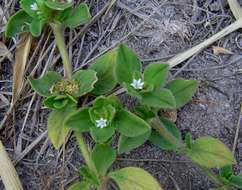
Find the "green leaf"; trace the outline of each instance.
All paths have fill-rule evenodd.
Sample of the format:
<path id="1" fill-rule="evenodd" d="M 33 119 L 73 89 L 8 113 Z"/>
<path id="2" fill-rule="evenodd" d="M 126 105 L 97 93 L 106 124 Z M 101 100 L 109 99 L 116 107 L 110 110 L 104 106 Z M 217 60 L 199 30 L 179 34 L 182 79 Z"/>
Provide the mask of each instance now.
<path id="1" fill-rule="evenodd" d="M 141 63 L 138 57 L 135 52 L 126 45 L 125 44 L 121 44 L 118 49 L 118 53 L 116 70 L 116 74 L 118 82 L 122 85 L 124 82 L 130 84 L 132 81 L 134 72 L 141 72 Z"/>
<path id="2" fill-rule="evenodd" d="M 156 88 L 158 88 L 165 85 L 167 76 L 168 74 L 169 68 L 169 64 L 165 64 L 157 63 L 155 64 L 151 64 L 146 67 L 144 73 L 144 81 L 149 84 L 151 84 Z"/>
<path id="3" fill-rule="evenodd" d="M 116 153 L 114 149 L 107 145 L 103 144 L 96 144 L 91 154 L 91 157 L 95 165 L 97 170 L 100 175 L 104 176 L 111 165 L 112 165 L 116 158 Z"/>
<path id="4" fill-rule="evenodd" d="M 156 179 L 152 177 L 149 173 L 144 170 L 140 168 L 132 167 L 127 167 L 116 171 L 115 171 L 109 174 L 109 177 L 113 179 L 117 184 L 119 186 L 120 190 L 162 190 L 161 186 L 159 184 Z"/>
<path id="5" fill-rule="evenodd" d="M 6 29 L 6 33 L 5 33 L 7 37 L 13 37 L 17 35 L 25 32 L 29 32 L 30 30 L 29 26 L 32 21 L 32 19 L 25 11 L 21 10 L 11 16 L 7 24 Z"/>
<path id="6" fill-rule="evenodd" d="M 150 126 L 142 119 L 137 116 L 134 114 L 126 110 L 122 109 L 121 110 L 117 112 L 115 117 L 112 123 L 117 130 L 123 135 L 127 137 L 136 137 L 148 132 L 151 130 Z"/>
<path id="7" fill-rule="evenodd" d="M 70 2 L 67 0 L 67 2 L 63 3 L 64 2 L 59 2 L 50 0 L 46 0 L 45 2 L 44 0 L 45 5 L 51 9 L 56 10 L 64 10 L 72 6 L 73 4 L 72 0 Z"/>
<path id="8" fill-rule="evenodd" d="M 67 19 L 72 13 L 73 8 L 71 7 L 68 8 L 62 11 L 59 11 L 55 18 L 57 20 L 61 23 L 63 23 L 65 19 Z"/>
<path id="9" fill-rule="evenodd" d="M 92 69 L 96 71 L 98 80 L 95 84 L 94 86 L 94 90 L 91 92 L 97 95 L 105 94 L 109 92 L 117 85 L 117 81 L 115 73 L 115 70 L 117 58 L 117 50 L 113 50 L 105 54 L 96 60 L 95 63 L 90 66 L 90 69 Z"/>
<path id="10" fill-rule="evenodd" d="M 152 111 L 150 107 L 146 106 L 140 106 L 142 105 L 138 106 L 135 108 L 135 112 L 137 115 L 145 120 L 150 119 L 156 116 L 156 114 Z"/>
<path id="11" fill-rule="evenodd" d="M 93 171 L 86 166 L 82 166 L 80 169 L 80 173 L 81 175 L 84 179 L 86 181 L 96 186 L 99 186 L 100 185 L 100 181 L 98 177 Z M 80 190 L 82 190 L 81 188 Z"/>
<path id="12" fill-rule="evenodd" d="M 46 97 L 51 95 L 50 90 L 53 85 L 58 81 L 60 81 L 62 77 L 61 74 L 58 73 L 53 71 L 48 71 L 44 76 L 39 79 L 35 79 L 31 76 L 28 77 L 28 79 L 32 88 L 40 95 Z"/>
<path id="13" fill-rule="evenodd" d="M 64 21 L 63 19 L 63 23 L 65 26 L 72 27 L 73 27 L 73 28 L 86 23 L 91 20 L 91 15 L 89 11 L 89 9 L 86 3 L 82 3 L 78 5 Z"/>
<path id="14" fill-rule="evenodd" d="M 151 124 L 152 126 L 156 125 L 155 130 L 153 130 L 149 140 L 155 145 L 165 150 L 177 150 L 177 148 L 179 148 L 181 144 L 181 136 L 180 132 L 174 123 L 173 123 L 167 119 L 161 118 L 161 121 L 154 120 L 156 121 L 152 124 L 152 121 Z"/>
<path id="15" fill-rule="evenodd" d="M 233 165 L 229 165 L 225 166 L 221 168 L 220 167 L 219 174 L 220 176 L 225 178 L 228 179 L 230 178 L 233 173 L 232 166 Z"/>
<path id="16" fill-rule="evenodd" d="M 54 109 L 62 109 L 67 106 L 70 102 L 70 100 L 67 96 L 63 95 L 59 96 L 50 96 L 46 98 L 43 102 L 44 105 L 49 108 Z"/>
<path id="17" fill-rule="evenodd" d="M 94 140 L 99 143 L 103 143 L 106 142 L 111 138 L 115 131 L 115 128 L 113 126 L 109 125 L 107 127 L 103 128 L 99 128 L 95 126 L 91 127 L 90 130 L 91 135 Z"/>
<path id="18" fill-rule="evenodd" d="M 90 92 L 94 89 L 94 85 L 97 81 L 97 79 L 96 72 L 92 70 L 79 70 L 73 75 L 73 79 L 75 79 L 79 84 L 79 92 L 75 94 L 76 97 L 81 96 Z"/>
<path id="19" fill-rule="evenodd" d="M 151 92 L 142 92 L 140 93 L 142 97 L 141 103 L 144 105 L 146 105 L 152 107 L 166 109 L 174 109 L 176 106 L 176 101 L 173 95 L 170 90 L 166 89 L 161 89 Z"/>
<path id="20" fill-rule="evenodd" d="M 74 109 L 73 107 L 68 106 L 63 109 L 59 110 L 55 110 L 50 113 L 48 120 L 48 134 L 51 141 L 53 145 L 56 149 L 59 149 L 61 145 L 65 142 L 66 136 L 68 135 L 69 131 L 69 129 L 65 127 L 64 126 L 64 122 L 67 117 L 72 113 L 73 113 Z"/>
<path id="21" fill-rule="evenodd" d="M 202 137 L 200 138 L 199 138 L 193 143 L 192 148 L 187 150 L 187 153 L 195 163 L 208 168 L 219 167 L 223 167 L 227 165 L 231 165 L 235 163 L 235 161 L 232 154 L 228 148 L 220 141 L 217 139 L 210 137 Z"/>
<path id="22" fill-rule="evenodd" d="M 85 132 L 89 131 L 90 127 L 94 125 L 93 124 L 91 120 L 89 115 L 88 108 L 84 107 L 86 108 L 82 108 L 78 111 L 70 115 L 65 121 L 64 126 L 71 129 L 76 130 L 80 132 Z"/>
<path id="23" fill-rule="evenodd" d="M 146 142 L 149 138 L 151 133 L 151 131 L 148 131 L 148 132 L 136 137 L 128 137 L 121 135 L 120 134 L 118 145 L 118 153 L 120 154 L 128 152 L 140 146 Z"/>
<path id="24" fill-rule="evenodd" d="M 41 34 L 44 23 L 42 21 L 38 20 L 33 20 L 31 23 L 30 27 L 30 31 L 33 36 L 35 37 L 39 37 Z"/>
<path id="25" fill-rule="evenodd" d="M 235 185 L 233 186 L 240 187 L 241 189 L 242 185 L 242 176 L 237 175 L 239 176 L 232 175 L 229 180 L 230 184 Z"/>
<path id="26" fill-rule="evenodd" d="M 195 80 L 191 80 L 177 79 L 168 83 L 166 87 L 167 88 L 171 91 L 175 98 L 176 102 L 176 108 L 179 108 L 183 106 L 191 100 L 193 95 L 194 95 L 198 87 L 198 82 Z"/>
<path id="27" fill-rule="evenodd" d="M 81 181 L 83 182 L 77 182 L 71 185 L 68 189 L 69 190 L 89 190 L 90 188 L 90 183 L 86 181 Z"/>
<path id="28" fill-rule="evenodd" d="M 190 133 L 187 133 L 185 136 L 185 143 L 187 147 L 187 148 L 191 149 L 192 148 L 192 144 L 193 142 L 192 137 Z"/>

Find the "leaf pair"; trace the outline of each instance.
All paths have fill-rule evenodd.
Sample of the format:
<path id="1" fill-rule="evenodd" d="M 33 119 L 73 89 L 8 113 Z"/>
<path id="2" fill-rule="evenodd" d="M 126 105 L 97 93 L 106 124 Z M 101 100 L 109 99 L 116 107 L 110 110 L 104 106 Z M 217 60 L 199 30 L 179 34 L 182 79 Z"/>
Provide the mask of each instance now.
<path id="1" fill-rule="evenodd" d="M 91 108 L 82 108 L 78 111 L 70 116 L 65 122 L 65 126 L 81 132 L 90 131 L 91 135 L 96 142 L 105 142 L 109 140 L 112 136 L 114 134 L 115 130 L 119 131 L 123 135 L 129 137 L 135 137 L 143 134 L 150 131 L 150 126 L 144 121 L 134 114 L 122 108 L 119 102 L 116 98 L 112 97 L 110 98 L 100 97 L 96 99 Z"/>
<path id="2" fill-rule="evenodd" d="M 178 108 L 184 105 L 191 99 L 195 92 L 198 86 L 197 81 L 193 80 L 189 80 L 179 79 L 167 83 L 166 79 L 168 74 L 169 68 L 169 64 L 151 64 L 146 67 L 142 75 L 141 68 L 141 63 L 137 55 L 129 48 L 125 45 L 121 44 L 118 49 L 118 53 L 116 70 L 116 74 L 118 82 L 125 87 L 130 94 L 136 96 L 141 100 L 141 104 L 148 106 L 157 108 L 170 109 Z"/>
<path id="3" fill-rule="evenodd" d="M 60 23 L 64 26 L 69 27 L 76 27 L 83 24 L 87 23 L 91 18 L 91 16 L 87 4 L 83 3 L 80 4 L 75 8 L 72 7 L 73 5 L 72 1 L 64 3 L 55 1 L 47 0 L 21 0 L 20 5 L 22 9 L 20 10 L 9 19 L 6 30 L 6 36 L 10 37 L 14 37 L 18 34 L 25 32 L 31 32 L 32 36 L 39 37 L 45 24 L 56 23 Z"/>

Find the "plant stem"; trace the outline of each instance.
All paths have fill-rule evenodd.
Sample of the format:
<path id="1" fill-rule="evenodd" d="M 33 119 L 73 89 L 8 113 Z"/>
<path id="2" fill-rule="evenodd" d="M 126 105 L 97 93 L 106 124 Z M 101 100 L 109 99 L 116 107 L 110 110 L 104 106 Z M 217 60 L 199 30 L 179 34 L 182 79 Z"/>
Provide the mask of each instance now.
<path id="1" fill-rule="evenodd" d="M 96 173 L 94 174 L 97 174 L 97 170 L 90 156 L 90 153 L 85 142 L 83 137 L 81 133 L 75 132 L 75 134 L 80 150 L 82 153 L 84 159 L 88 167 L 94 172 Z"/>
<path id="2" fill-rule="evenodd" d="M 66 77 L 70 79 L 72 78 L 72 66 L 69 60 L 69 58 L 65 42 L 64 36 L 63 36 L 61 24 L 55 23 L 51 23 L 50 25 L 53 31 L 56 41 L 56 43 L 60 52 L 63 63 L 65 74 Z"/>
<path id="3" fill-rule="evenodd" d="M 104 179 L 102 185 L 96 190 L 107 190 L 107 179 Z"/>

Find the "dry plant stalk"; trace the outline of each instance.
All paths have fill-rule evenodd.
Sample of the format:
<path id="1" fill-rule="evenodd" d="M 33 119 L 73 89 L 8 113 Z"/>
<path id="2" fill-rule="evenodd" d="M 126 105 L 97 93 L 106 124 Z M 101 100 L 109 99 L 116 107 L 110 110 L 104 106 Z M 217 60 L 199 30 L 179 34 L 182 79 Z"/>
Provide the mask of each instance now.
<path id="1" fill-rule="evenodd" d="M 223 37 L 241 28 L 242 28 L 242 9 L 240 6 L 240 5 L 237 0 L 228 0 L 228 3 L 233 14 L 236 19 L 236 21 L 222 30 L 216 34 L 215 34 L 208 39 L 186 51 L 177 55 L 169 60 L 168 61 L 169 65 L 170 63 L 171 68 L 181 63 L 190 57 L 201 51 L 205 48 L 212 44 Z"/>
<path id="2" fill-rule="evenodd" d="M 22 42 L 21 40 L 20 44 L 17 47 L 15 58 L 15 64 L 13 70 L 13 79 L 12 96 L 12 100 L 11 104 L 15 104 L 21 91 L 23 84 L 25 70 L 29 54 L 32 41 L 32 35 L 28 33 L 21 35 Z"/>
<path id="3" fill-rule="evenodd" d="M 23 188 L 20 181 L 17 173 L 9 157 L 8 156 L 7 152 L 6 152 L 4 147 L 1 141 L 0 142 L 0 176 L 4 185 L 6 190 L 23 190 Z"/>
<path id="4" fill-rule="evenodd" d="M 242 18 L 242 10 L 238 1 L 236 0 L 228 0 L 228 3 L 231 10 L 234 16 L 237 20 L 241 18 Z"/>
<path id="5" fill-rule="evenodd" d="M 204 49 L 205 48 L 212 44 L 223 37 L 241 28 L 242 28 L 242 18 L 241 18 L 225 28 L 219 32 L 215 34 L 206 40 L 195 46 L 189 49 L 182 53 L 178 54 L 169 60 L 168 59 L 168 64 L 169 62 L 171 68 L 181 63 L 190 57 L 198 53 Z"/>

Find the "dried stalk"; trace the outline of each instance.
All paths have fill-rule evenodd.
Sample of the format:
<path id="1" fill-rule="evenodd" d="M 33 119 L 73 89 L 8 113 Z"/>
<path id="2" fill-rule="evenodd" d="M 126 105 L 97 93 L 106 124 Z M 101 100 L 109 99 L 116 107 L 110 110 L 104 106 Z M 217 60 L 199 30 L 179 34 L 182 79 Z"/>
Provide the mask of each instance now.
<path id="1" fill-rule="evenodd" d="M 238 20 L 241 18 L 242 18 L 242 8 L 240 6 L 239 2 L 236 0 L 228 0 L 228 3 L 231 10 L 235 18 Z"/>
<path id="2" fill-rule="evenodd" d="M 178 54 L 169 60 L 168 59 L 168 64 L 169 62 L 171 68 L 181 63 L 195 54 L 199 53 L 201 51 L 205 48 L 212 44 L 223 37 L 241 28 L 242 28 L 242 18 L 241 18 L 228 26 L 219 32 L 215 34 L 206 40 L 199 44 L 189 49 L 182 53 Z"/>
<path id="3" fill-rule="evenodd" d="M 20 181 L 17 173 L 9 157 L 8 156 L 7 152 L 6 152 L 4 147 L 1 141 L 0 142 L 0 174 L 1 178 L 6 190 L 23 190 L 23 188 Z"/>

